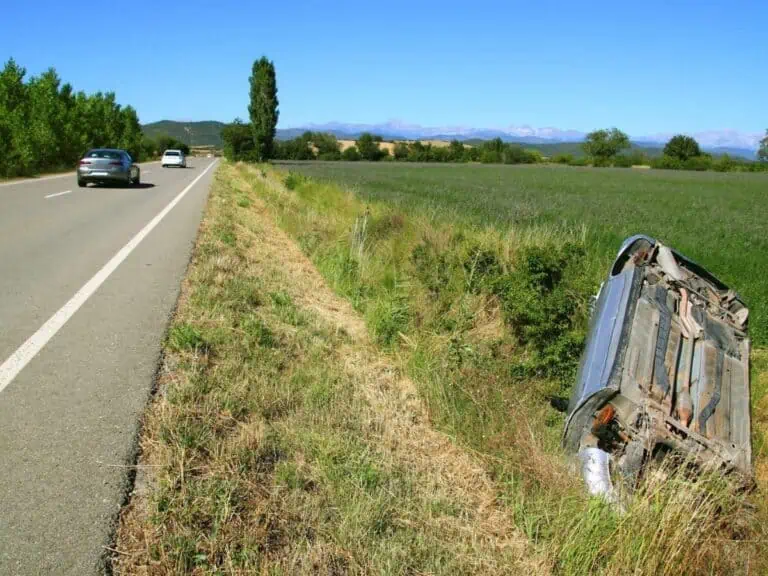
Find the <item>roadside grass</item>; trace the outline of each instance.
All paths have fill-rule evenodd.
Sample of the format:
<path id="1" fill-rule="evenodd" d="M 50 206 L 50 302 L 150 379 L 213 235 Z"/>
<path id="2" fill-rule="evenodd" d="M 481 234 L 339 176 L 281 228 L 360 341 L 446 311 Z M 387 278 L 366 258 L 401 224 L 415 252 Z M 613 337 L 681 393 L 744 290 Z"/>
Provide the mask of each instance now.
<path id="1" fill-rule="evenodd" d="M 584 336 L 588 296 L 593 293 L 608 266 L 590 228 L 546 219 L 501 224 L 480 220 L 433 196 L 430 201 L 401 204 L 350 192 L 327 180 L 319 181 L 280 171 L 230 165 L 234 177 L 266 203 L 266 211 L 294 239 L 336 293 L 344 297 L 364 320 L 369 337 L 411 378 L 427 410 L 429 422 L 482 461 L 507 512 L 556 573 L 659 574 L 764 573 L 768 568 L 768 548 L 765 541 L 768 511 L 760 496 L 743 494 L 713 473 L 695 480 L 684 475 L 683 468 L 650 474 L 623 516 L 584 495 L 578 475 L 559 448 L 564 416 L 552 407 L 566 399 Z M 754 422 L 759 487 L 765 490 L 763 432 L 766 419 L 758 414 Z M 756 406 L 765 406 L 764 360 L 755 361 L 753 395 Z"/>
<path id="2" fill-rule="evenodd" d="M 498 497 L 496 486 L 479 456 L 456 446 L 448 436 L 433 429 L 413 383 L 400 372 L 397 363 L 368 338 L 364 322 L 346 301 L 333 294 L 300 249 L 274 224 L 262 198 L 267 197 L 265 184 L 251 185 L 260 175 L 225 164 L 218 169 L 176 314 L 169 330 L 156 394 L 144 418 L 135 490 L 121 517 L 112 569 L 118 574 L 464 574 L 549 573 L 548 558 L 537 554 Z M 387 326 L 384 332 L 394 341 L 397 327 Z"/>

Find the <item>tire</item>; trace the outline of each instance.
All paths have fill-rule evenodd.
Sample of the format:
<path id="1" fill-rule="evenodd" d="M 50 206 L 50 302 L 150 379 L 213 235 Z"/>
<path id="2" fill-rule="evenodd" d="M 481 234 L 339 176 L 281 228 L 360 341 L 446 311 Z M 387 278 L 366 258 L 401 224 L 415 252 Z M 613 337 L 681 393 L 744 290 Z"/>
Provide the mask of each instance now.
<path id="1" fill-rule="evenodd" d="M 82 188 L 87 186 L 87 182 L 83 179 L 79 179 L 79 177 L 77 181 L 78 187 Z"/>

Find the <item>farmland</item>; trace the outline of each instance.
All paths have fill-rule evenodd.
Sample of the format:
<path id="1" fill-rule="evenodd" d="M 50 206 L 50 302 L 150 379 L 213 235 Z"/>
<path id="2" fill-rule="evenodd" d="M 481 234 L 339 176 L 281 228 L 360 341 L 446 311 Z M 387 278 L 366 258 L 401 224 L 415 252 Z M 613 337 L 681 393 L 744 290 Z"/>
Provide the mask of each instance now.
<path id="1" fill-rule="evenodd" d="M 352 189 L 362 201 L 383 201 L 405 212 L 426 212 L 443 221 L 459 219 L 480 226 L 507 228 L 549 227 L 561 229 L 585 229 L 588 247 L 587 258 L 596 265 L 591 267 L 595 283 L 602 277 L 622 240 L 633 233 L 644 233 L 658 238 L 705 266 L 741 293 L 753 312 L 751 327 L 753 338 L 761 344 L 768 344 L 768 275 L 764 273 L 768 251 L 768 177 L 761 174 L 733 174 L 615 169 L 601 170 L 544 166 L 416 165 L 318 162 L 285 165 L 286 169 L 295 170 L 317 179 L 336 181 Z"/>

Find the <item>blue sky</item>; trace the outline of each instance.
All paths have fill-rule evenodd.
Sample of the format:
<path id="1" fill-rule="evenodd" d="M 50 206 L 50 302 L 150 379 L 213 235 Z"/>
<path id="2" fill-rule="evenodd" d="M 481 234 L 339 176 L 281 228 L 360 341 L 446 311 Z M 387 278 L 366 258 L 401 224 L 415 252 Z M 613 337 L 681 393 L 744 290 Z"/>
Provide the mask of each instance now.
<path id="1" fill-rule="evenodd" d="M 77 89 L 116 91 L 119 102 L 134 105 L 144 123 L 161 119 L 224 120 L 247 116 L 247 81 L 252 61 L 264 54 L 276 62 L 282 127 L 330 121 L 373 123 L 394 119 L 427 126 L 455 125 L 490 128 L 524 124 L 582 130 L 615 125 L 633 135 L 714 129 L 762 132 L 768 125 L 765 105 L 768 100 L 768 3 L 763 0 L 646 0 L 642 2 L 516 2 L 411 0 L 286 2 L 216 1 L 82 3 L 42 0 L 5 3 L 0 22 L 0 59 L 13 57 L 33 74 L 52 66 Z"/>

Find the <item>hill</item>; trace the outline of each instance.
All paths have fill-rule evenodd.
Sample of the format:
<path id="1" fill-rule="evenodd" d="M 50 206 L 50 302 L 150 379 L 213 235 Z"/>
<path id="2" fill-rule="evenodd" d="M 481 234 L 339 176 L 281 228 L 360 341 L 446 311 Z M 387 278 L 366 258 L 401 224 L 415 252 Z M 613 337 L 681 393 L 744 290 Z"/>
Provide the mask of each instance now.
<path id="1" fill-rule="evenodd" d="M 156 122 L 142 125 L 142 131 L 148 136 L 153 138 L 162 135 L 168 135 L 177 139 L 191 146 L 214 146 L 219 147 L 222 145 L 221 136 L 221 130 L 226 124 L 216 121 L 183 122 L 166 120 Z"/>

